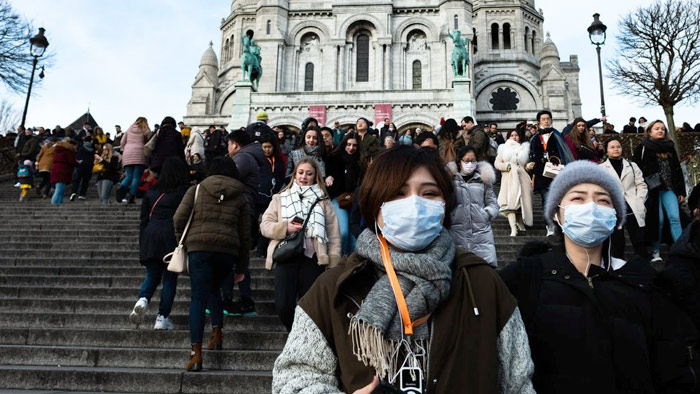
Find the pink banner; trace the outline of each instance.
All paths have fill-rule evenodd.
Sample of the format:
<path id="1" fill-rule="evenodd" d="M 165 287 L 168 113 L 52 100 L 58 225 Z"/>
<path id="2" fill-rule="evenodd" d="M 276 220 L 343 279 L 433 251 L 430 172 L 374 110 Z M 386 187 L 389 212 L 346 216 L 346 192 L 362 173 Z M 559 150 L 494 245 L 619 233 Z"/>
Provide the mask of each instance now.
<path id="1" fill-rule="evenodd" d="M 377 125 L 384 121 L 386 117 L 391 123 L 392 117 L 392 104 L 375 104 L 375 117 L 374 124 Z"/>
<path id="2" fill-rule="evenodd" d="M 320 127 L 321 127 L 325 126 L 326 122 L 326 106 L 322 106 L 318 105 L 316 106 L 309 106 L 309 116 L 315 118 L 318 122 Z"/>

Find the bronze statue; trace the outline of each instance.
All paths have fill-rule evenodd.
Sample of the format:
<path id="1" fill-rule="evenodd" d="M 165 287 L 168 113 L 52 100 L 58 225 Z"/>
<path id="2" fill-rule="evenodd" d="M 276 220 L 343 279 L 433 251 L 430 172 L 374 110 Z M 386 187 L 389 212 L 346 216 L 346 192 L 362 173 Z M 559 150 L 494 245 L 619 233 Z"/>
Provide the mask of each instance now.
<path id="1" fill-rule="evenodd" d="M 242 76 L 242 80 L 252 82 L 254 91 L 258 91 L 259 82 L 262 75 L 260 48 L 253 39 L 253 32 L 249 31 L 242 39 L 243 53 L 241 60 Z"/>
<path id="2" fill-rule="evenodd" d="M 453 71 L 455 77 L 463 77 L 468 76 L 467 71 L 467 66 L 470 64 L 468 52 L 466 48 L 468 44 L 469 40 L 461 37 L 460 31 L 456 30 L 450 33 L 448 28 L 448 35 L 453 39 L 454 46 L 451 63 Z"/>

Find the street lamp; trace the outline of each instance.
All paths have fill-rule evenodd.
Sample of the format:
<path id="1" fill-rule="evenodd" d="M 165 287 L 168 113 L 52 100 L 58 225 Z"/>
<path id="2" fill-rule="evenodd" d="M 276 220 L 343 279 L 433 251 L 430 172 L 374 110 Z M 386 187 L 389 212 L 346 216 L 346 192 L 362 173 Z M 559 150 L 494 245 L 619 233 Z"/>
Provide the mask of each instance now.
<path id="1" fill-rule="evenodd" d="M 30 38 L 30 53 L 33 58 L 33 65 L 24 109 L 22 119 L 21 126 L 24 127 L 33 83 L 34 76 L 39 57 L 42 57 L 48 47 L 49 43 L 44 34 L 45 30 L 42 26 L 39 30 L 38 34 Z M 43 77 L 43 66 L 42 68 L 42 79 Z"/>
<path id="2" fill-rule="evenodd" d="M 605 107 L 603 88 L 603 82 L 600 51 L 600 46 L 605 44 L 607 26 L 602 23 L 599 19 L 600 14 L 597 13 L 593 14 L 594 21 L 588 28 L 589 37 L 592 44 L 597 46 L 596 47 L 598 61 L 601 105 L 601 112 L 602 116 L 606 116 Z"/>

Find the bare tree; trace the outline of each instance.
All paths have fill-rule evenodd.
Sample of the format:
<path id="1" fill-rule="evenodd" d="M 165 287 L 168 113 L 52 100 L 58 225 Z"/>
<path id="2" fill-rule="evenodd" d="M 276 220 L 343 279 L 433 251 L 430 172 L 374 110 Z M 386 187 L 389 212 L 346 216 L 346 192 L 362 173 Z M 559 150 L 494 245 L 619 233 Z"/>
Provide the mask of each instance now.
<path id="1" fill-rule="evenodd" d="M 10 90 L 18 93 L 24 92 L 29 83 L 29 79 L 32 67 L 32 58 L 30 54 L 30 48 L 29 39 L 32 35 L 32 28 L 31 23 L 22 18 L 11 6 L 8 0 L 0 0 L 0 81 Z"/>
<path id="2" fill-rule="evenodd" d="M 624 17 L 619 24 L 620 32 L 619 41 L 620 47 L 614 61 L 609 62 L 607 66 L 614 85 L 625 94 L 636 98 L 647 104 L 660 105 L 664 111 L 671 136 L 675 142 L 676 149 L 680 149 L 675 131 L 675 124 L 673 118 L 675 105 L 683 101 L 694 103 L 700 99 L 700 0 L 660 0 L 646 7 L 641 7 Z"/>
<path id="3" fill-rule="evenodd" d="M 7 99 L 2 99 L 0 102 L 0 134 L 5 135 L 9 131 L 13 131 L 17 128 L 20 123 L 21 116 L 21 112 L 14 107 Z"/>

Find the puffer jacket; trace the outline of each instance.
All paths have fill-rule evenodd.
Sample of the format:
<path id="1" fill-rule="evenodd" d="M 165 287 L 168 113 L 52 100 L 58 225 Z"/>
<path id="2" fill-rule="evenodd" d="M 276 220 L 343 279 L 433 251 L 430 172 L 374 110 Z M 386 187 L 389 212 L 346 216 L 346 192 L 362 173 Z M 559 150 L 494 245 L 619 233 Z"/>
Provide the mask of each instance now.
<path id="1" fill-rule="evenodd" d="M 175 229 L 176 239 L 180 239 L 193 208 L 194 215 L 184 242 L 188 252 L 206 251 L 236 255 L 238 259 L 235 269 L 236 273 L 243 274 L 247 269 L 249 262 L 250 234 L 250 220 L 249 209 L 245 186 L 237 180 L 226 176 L 214 175 L 206 178 L 200 183 L 196 204 L 194 202 L 196 186 L 190 187 L 176 211 L 173 220 Z"/>
<path id="2" fill-rule="evenodd" d="M 55 143 L 51 142 L 47 142 L 42 148 L 39 153 L 37 157 L 37 169 L 41 172 L 50 172 L 54 161 Z"/>
<path id="3" fill-rule="evenodd" d="M 151 170 L 159 173 L 165 160 L 170 157 L 180 157 L 184 162 L 184 148 L 181 134 L 173 127 L 169 125 L 163 125 L 154 138 L 157 138 L 156 144 L 150 159 L 150 168 Z"/>
<path id="4" fill-rule="evenodd" d="M 195 130 L 189 134 L 189 139 L 185 148 L 185 154 L 193 155 L 198 154 L 203 161 L 205 158 L 205 151 L 204 146 L 205 138 L 199 130 Z M 184 136 L 184 129 L 183 134 Z"/>
<path id="5" fill-rule="evenodd" d="M 122 166 L 135 165 L 147 165 L 147 160 L 143 151 L 145 140 L 143 139 L 150 137 L 151 133 L 147 131 L 146 136 L 136 125 L 131 125 L 123 135 L 120 142 L 121 146 L 120 150 L 122 154 Z"/>
<path id="6" fill-rule="evenodd" d="M 61 141 L 56 144 L 53 163 L 51 169 L 51 183 L 71 183 L 74 169 L 78 164 L 76 157 L 76 148 L 70 143 L 66 141 Z"/>
<path id="7" fill-rule="evenodd" d="M 493 267 L 497 268 L 497 259 L 493 234 L 490 221 L 499 215 L 499 206 L 493 190 L 493 185 L 496 179 L 493 167 L 487 162 L 479 162 L 471 178 L 465 179 L 461 174 L 457 174 L 454 179 L 456 204 L 451 214 L 451 226 L 449 231 L 457 247 L 471 251 L 485 260 Z"/>

